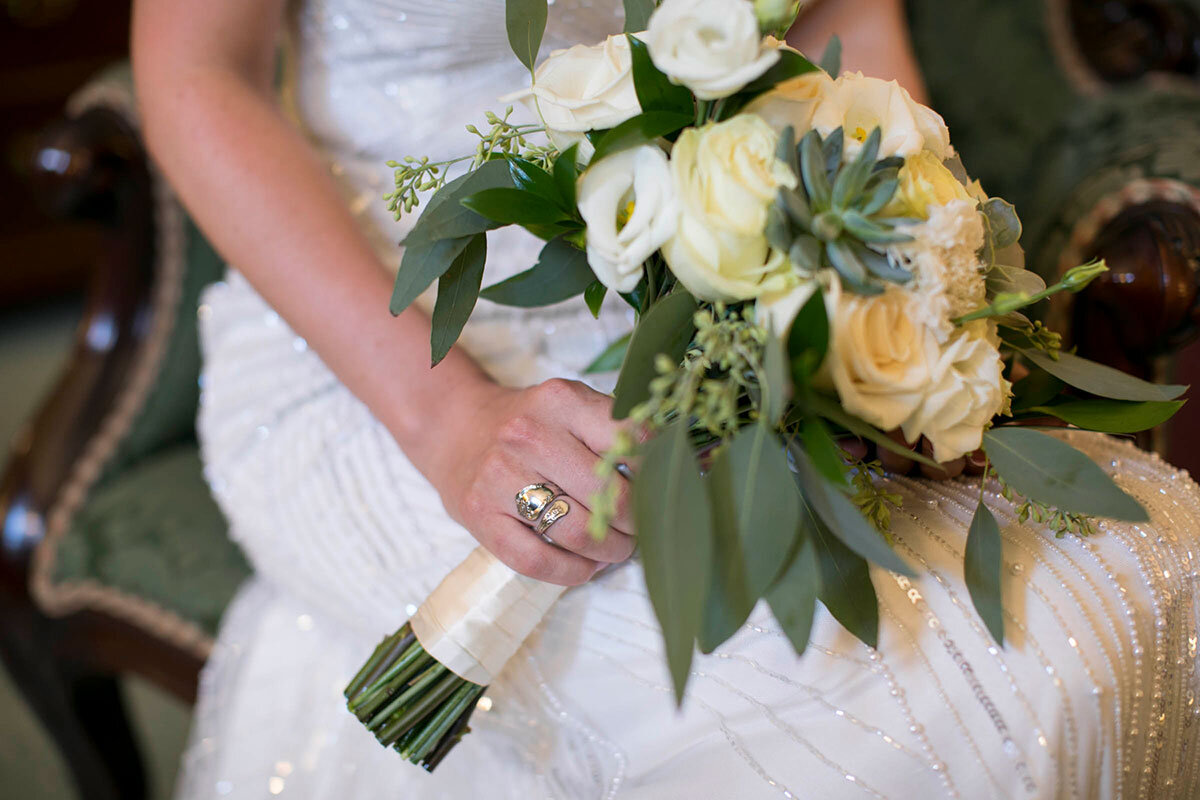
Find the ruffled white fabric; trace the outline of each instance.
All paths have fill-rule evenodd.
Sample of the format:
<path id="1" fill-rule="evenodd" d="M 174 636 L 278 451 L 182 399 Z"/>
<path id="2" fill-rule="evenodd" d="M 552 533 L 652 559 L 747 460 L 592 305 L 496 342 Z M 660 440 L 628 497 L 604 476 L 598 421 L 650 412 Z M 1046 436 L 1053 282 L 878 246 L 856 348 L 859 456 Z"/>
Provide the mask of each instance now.
<path id="1" fill-rule="evenodd" d="M 764 607 L 716 654 L 696 660 L 688 701 L 676 712 L 639 566 L 626 564 L 565 595 L 488 692 L 490 709 L 477 711 L 471 736 L 430 776 L 383 749 L 344 708 L 341 689 L 380 638 L 395 629 L 476 543 L 445 515 L 436 494 L 382 427 L 236 272 L 206 293 L 201 311 L 205 367 L 200 427 L 209 483 L 258 572 L 226 614 L 216 650 L 203 675 L 195 725 L 177 791 L 181 800 L 218 797 L 548 798 L 1195 798 L 1200 791 L 1196 563 L 1200 492 L 1187 476 L 1125 443 L 1095 435 L 1067 434 L 1151 510 L 1149 525 L 1102 523 L 1095 538 L 1059 538 L 1015 520 L 1011 506 L 987 487 L 985 497 L 1003 527 L 1009 645 L 996 649 L 973 611 L 960 574 L 966 526 L 981 490 L 977 481 L 892 481 L 905 506 L 895 517 L 897 548 L 921 573 L 915 582 L 875 569 L 873 577 L 882 605 L 880 648 L 868 650 L 819 608 L 809 652 L 798 659 Z M 386 255 L 400 235 L 378 208 L 384 158 L 460 148 L 452 132 L 523 77 L 504 40 L 503 0 L 311 0 L 296 9 L 299 67 L 292 84 L 299 112 Z M 630 322 L 615 306 L 597 324 L 579 302 L 533 312 L 483 308 L 463 340 L 500 381 L 525 385 L 556 375 L 573 376 Z M 620 26 L 619 3 L 558 0 L 551 8 L 550 46 L 597 39 Z M 532 246 L 513 240 L 491 247 L 496 278 L 528 265 Z"/>

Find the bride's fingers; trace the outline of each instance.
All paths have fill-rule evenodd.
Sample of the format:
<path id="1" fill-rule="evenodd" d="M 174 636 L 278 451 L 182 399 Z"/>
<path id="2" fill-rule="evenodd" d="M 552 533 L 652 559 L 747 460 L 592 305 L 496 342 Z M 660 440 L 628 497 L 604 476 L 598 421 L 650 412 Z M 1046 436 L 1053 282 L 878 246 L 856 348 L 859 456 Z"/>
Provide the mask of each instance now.
<path id="1" fill-rule="evenodd" d="M 554 584 L 569 586 L 583 584 L 605 564 L 592 560 L 546 542 L 535 531 L 519 520 L 502 515 L 495 515 L 488 526 L 486 532 L 481 531 L 479 538 L 494 555 L 515 571 L 528 577 Z"/>
<path id="2" fill-rule="evenodd" d="M 879 460 L 887 471 L 899 475 L 905 475 L 909 473 L 916 462 L 912 459 L 882 447 L 878 447 L 877 452 Z M 885 434 L 908 449 L 915 449 L 915 444 L 907 441 L 898 429 Z"/>
<path id="3" fill-rule="evenodd" d="M 943 480 L 956 477 L 963 472 L 966 464 L 966 457 L 961 457 L 948 462 L 940 462 L 936 468 L 924 463 L 920 464 L 920 470 L 923 476 L 937 480 Z M 931 458 L 933 457 L 933 446 L 928 440 L 923 438 L 921 447 L 923 454 Z"/>
<path id="4" fill-rule="evenodd" d="M 561 488 L 564 493 L 589 505 L 591 498 L 604 488 L 604 483 L 595 473 L 598 456 L 580 441 L 572 437 L 565 437 L 563 442 L 555 441 L 552 449 L 531 461 L 531 465 Z M 622 534 L 633 534 L 629 481 L 622 477 L 616 477 L 618 491 L 614 517 L 609 524 Z"/>
<path id="5" fill-rule="evenodd" d="M 566 504 L 567 512 L 557 515 L 561 508 L 552 503 L 543 516 L 542 522 L 552 513 L 557 514 L 552 523 L 544 529 L 544 534 L 557 546 L 592 560 L 607 563 L 616 563 L 628 559 L 634 550 L 634 538 L 611 528 L 603 538 L 598 540 L 592 536 L 589 530 L 590 510 L 583 504 L 569 496 L 563 496 L 555 500 Z"/>

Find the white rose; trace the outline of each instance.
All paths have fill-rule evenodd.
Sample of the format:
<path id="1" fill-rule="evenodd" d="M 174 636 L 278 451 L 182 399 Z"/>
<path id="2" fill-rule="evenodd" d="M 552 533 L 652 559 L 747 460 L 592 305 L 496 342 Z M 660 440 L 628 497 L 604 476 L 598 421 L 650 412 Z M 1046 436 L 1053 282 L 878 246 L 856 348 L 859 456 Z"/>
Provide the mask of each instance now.
<path id="1" fill-rule="evenodd" d="M 757 97 L 746 106 L 744 111 L 761 117 L 779 133 L 789 126 L 793 128 L 798 140 L 811 126 L 812 116 L 818 101 L 832 89 L 834 82 L 824 71 L 816 70 L 792 78 L 777 85 L 771 90 Z"/>
<path id="2" fill-rule="evenodd" d="M 845 410 L 885 431 L 899 428 L 910 442 L 926 435 L 933 446 L 936 461 L 949 461 L 980 447 L 984 427 L 1002 407 L 1009 388 L 1001 373 L 1003 365 L 986 323 L 973 324 L 957 330 L 943 346 L 933 330 L 913 317 L 909 293 L 895 287 L 880 295 L 870 297 L 843 292 L 835 279 L 826 298 L 831 327 L 829 352 L 821 372 L 831 381 Z"/>
<path id="3" fill-rule="evenodd" d="M 607 287 L 618 292 L 629 292 L 635 288 L 642 274 L 644 262 L 673 235 L 678 220 L 678 210 L 667 158 L 657 146 L 644 145 L 606 157 L 590 167 L 580 179 L 578 189 L 578 208 L 587 226 L 587 259 L 598 279 Z"/>
<path id="4" fill-rule="evenodd" d="M 932 443 L 934 459 L 944 463 L 980 448 L 985 427 L 1002 408 L 1010 390 L 1010 384 L 1002 377 L 1003 363 L 986 321 L 980 320 L 958 330 L 942 349 L 919 407 L 901 427 L 906 437 L 911 441 L 922 434 Z"/>
<path id="5" fill-rule="evenodd" d="M 781 186 L 794 187 L 797 179 L 775 155 L 777 136 L 764 121 L 752 115 L 738 115 L 724 122 L 683 130 L 673 148 L 670 165 L 680 211 L 676 233 L 663 247 L 663 254 L 674 275 L 696 298 L 714 301 L 738 301 L 785 288 L 791 280 L 786 255 L 770 249 L 765 238 L 767 211 Z"/>
<path id="6" fill-rule="evenodd" d="M 653 64 L 674 82 L 686 86 L 701 100 L 712 100 L 729 96 L 760 76 L 778 61 L 779 53 L 775 41 L 764 38 L 760 32 L 753 5 L 747 0 L 664 0 L 651 15 L 646 35 L 640 37 L 646 42 Z"/>
<path id="7" fill-rule="evenodd" d="M 591 46 L 577 45 L 565 50 L 554 51 L 536 69 L 531 87 L 503 97 L 500 101 L 524 100 L 541 118 L 552 141 L 561 151 L 576 141 L 586 143 L 582 133 L 592 130 L 611 128 L 641 113 L 632 76 L 632 61 L 629 43 L 624 35 L 608 36 L 603 43 Z"/>
<path id="8" fill-rule="evenodd" d="M 840 126 L 845 134 L 844 159 L 848 161 L 857 156 L 865 140 L 875 127 L 880 127 L 882 136 L 879 157 L 911 156 L 928 149 L 941 161 L 953 154 L 944 120 L 936 112 L 916 102 L 897 82 L 865 77 L 860 73 L 847 73 L 837 79 L 813 110 L 811 125 L 824 137 Z"/>

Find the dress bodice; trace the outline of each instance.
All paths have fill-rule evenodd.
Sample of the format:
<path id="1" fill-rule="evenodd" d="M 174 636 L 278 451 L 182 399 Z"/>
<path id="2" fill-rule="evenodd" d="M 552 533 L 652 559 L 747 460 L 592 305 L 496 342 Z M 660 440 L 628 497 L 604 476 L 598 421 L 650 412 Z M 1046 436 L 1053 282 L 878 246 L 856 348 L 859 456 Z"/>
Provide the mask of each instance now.
<path id="1" fill-rule="evenodd" d="M 396 223 L 381 198 L 393 183 L 387 160 L 428 155 L 434 160 L 472 153 L 478 140 L 464 130 L 471 122 L 483 129 L 486 110 L 504 111 L 498 97 L 528 85 L 529 75 L 510 50 L 506 33 L 504 0 L 305 0 L 293 4 L 289 14 L 284 101 L 339 181 L 349 205 L 384 262 L 395 269 L 403 252 L 397 244 L 412 226 L 416 213 Z M 501 382 L 526 385 L 555 376 L 574 376 L 632 323 L 628 311 L 611 296 L 598 325 L 580 298 L 545 309 L 508 309 L 481 300 L 461 339 L 463 346 Z M 623 11 L 619 0 L 556 0 L 551 6 L 541 52 L 602 39 L 622 29 Z M 542 243 L 520 229 L 508 229 L 490 233 L 485 286 L 532 266 Z M 530 120 L 529 112 L 517 107 L 512 118 Z M 421 301 L 431 308 L 431 291 Z"/>

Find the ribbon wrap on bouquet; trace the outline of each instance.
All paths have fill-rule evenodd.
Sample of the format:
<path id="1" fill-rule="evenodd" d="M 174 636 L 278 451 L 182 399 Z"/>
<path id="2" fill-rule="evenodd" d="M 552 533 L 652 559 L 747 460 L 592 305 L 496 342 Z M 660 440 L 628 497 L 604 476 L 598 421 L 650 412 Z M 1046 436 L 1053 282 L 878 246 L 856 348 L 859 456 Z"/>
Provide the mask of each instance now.
<path id="1" fill-rule="evenodd" d="M 561 595 L 566 587 L 546 583 L 518 574 L 482 547 L 476 547 L 460 565 L 450 572 L 422 604 L 410 621 L 412 631 L 426 652 L 461 678 L 482 686 L 492 682 Z"/>

